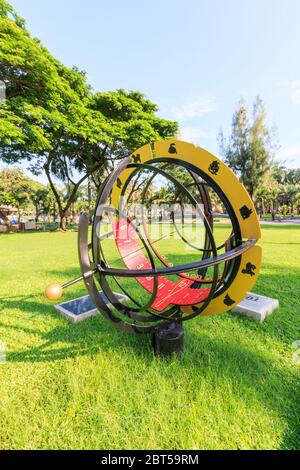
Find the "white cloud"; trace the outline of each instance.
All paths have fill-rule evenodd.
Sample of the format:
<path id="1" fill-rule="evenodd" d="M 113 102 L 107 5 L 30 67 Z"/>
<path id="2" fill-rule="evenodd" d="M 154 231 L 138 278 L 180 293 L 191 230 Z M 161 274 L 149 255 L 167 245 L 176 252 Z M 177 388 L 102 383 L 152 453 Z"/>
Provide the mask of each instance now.
<path id="1" fill-rule="evenodd" d="M 293 145 L 287 146 L 283 148 L 278 152 L 277 157 L 280 160 L 288 161 L 286 162 L 289 163 L 289 165 L 300 167 L 300 144 L 295 144 Z"/>
<path id="2" fill-rule="evenodd" d="M 203 139 L 209 139 L 214 138 L 217 136 L 211 132 L 208 132 L 204 131 L 198 127 L 180 127 L 180 132 L 179 132 L 181 140 L 186 141 L 192 143 L 196 145 L 199 145 Z"/>
<path id="3" fill-rule="evenodd" d="M 216 108 L 216 97 L 208 95 L 206 96 L 199 96 L 189 100 L 181 105 L 171 107 L 170 112 L 174 119 L 181 121 L 185 121 L 193 118 L 200 117 L 206 114 L 213 112 Z"/>
<path id="4" fill-rule="evenodd" d="M 294 105 L 300 105 L 300 80 L 293 80 L 291 84 L 291 100 Z"/>

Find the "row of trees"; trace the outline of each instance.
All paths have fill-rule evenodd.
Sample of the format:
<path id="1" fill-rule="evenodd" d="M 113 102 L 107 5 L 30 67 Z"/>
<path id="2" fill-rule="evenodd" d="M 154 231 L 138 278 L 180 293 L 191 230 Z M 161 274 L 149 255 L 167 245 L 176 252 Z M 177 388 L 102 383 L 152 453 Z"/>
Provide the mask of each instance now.
<path id="1" fill-rule="evenodd" d="M 21 169 L 17 168 L 8 168 L 0 171 L 0 217 L 8 228 L 9 232 L 11 228 L 11 220 L 9 216 L 9 207 L 11 206 L 17 209 L 18 213 L 18 221 L 20 221 L 22 211 L 28 210 L 35 211 L 36 219 L 37 221 L 42 210 L 45 215 L 49 214 L 55 202 L 52 191 L 48 188 L 27 177 Z"/>
<path id="2" fill-rule="evenodd" d="M 256 200 L 256 205 L 261 214 L 272 213 L 274 215 L 280 212 L 284 215 L 297 213 L 300 214 L 300 169 L 289 169 L 281 165 L 276 164 L 272 167 L 270 172 L 264 179 L 260 188 L 258 188 Z"/>
<path id="3" fill-rule="evenodd" d="M 277 138 L 275 129 L 268 129 L 266 122 L 266 113 L 265 106 L 261 98 L 257 97 L 253 105 L 252 119 L 250 118 L 246 104 L 244 100 L 240 101 L 233 116 L 231 133 L 227 139 L 222 132 L 219 133 L 218 140 L 221 154 L 224 160 L 238 176 L 246 188 L 255 204 L 257 211 L 261 216 L 271 212 L 273 218 L 279 211 L 282 215 L 300 213 L 300 169 L 288 169 L 283 164 L 279 164 L 275 157 L 278 150 Z M 176 192 L 175 184 L 168 183 L 165 187 L 161 187 L 154 197 L 161 202 L 173 199 Z M 171 170 L 173 176 L 181 181 L 193 193 L 194 189 L 188 174 L 178 168 Z M 211 191 L 212 206 L 220 211 L 224 210 L 217 195 Z M 183 196 L 179 195 L 177 202 L 188 202 Z M 197 192 L 193 195 L 198 197 Z"/>
<path id="4" fill-rule="evenodd" d="M 233 117 L 231 134 L 227 140 L 221 130 L 219 137 L 220 152 L 225 161 L 239 177 L 241 181 L 247 189 L 255 204 L 258 212 L 263 215 L 268 212 L 274 214 L 280 211 L 284 214 L 296 211 L 300 214 L 300 169 L 288 169 L 274 159 L 278 148 L 276 129 L 268 129 L 266 122 L 266 112 L 264 104 L 261 98 L 257 97 L 253 106 L 252 120 L 249 116 L 245 101 L 241 100 Z"/>
<path id="5" fill-rule="evenodd" d="M 38 222 L 41 216 L 49 222 L 56 221 L 58 214 L 58 209 L 57 202 L 50 185 L 46 186 L 39 183 L 26 176 L 21 168 L 7 168 L 0 171 L 0 216 L 9 231 L 13 230 L 9 207 L 17 208 L 18 214 L 18 221 L 19 223 L 23 212 L 34 214 L 35 221 Z M 95 198 L 95 186 L 91 182 L 87 185 L 82 185 L 78 191 L 68 211 L 67 216 L 71 222 L 75 222 L 78 214 L 86 210 L 92 210 Z M 62 201 L 68 201 L 72 189 L 67 185 L 63 187 L 54 186 Z"/>
<path id="6" fill-rule="evenodd" d="M 16 164 L 27 161 L 29 169 L 36 175 L 45 172 L 59 211 L 62 230 L 66 228 L 66 216 L 81 187 L 91 177 L 97 186 L 111 170 L 114 163 L 143 144 L 174 136 L 178 128 L 177 123 L 156 117 L 157 107 L 140 92 L 119 90 L 108 92 L 94 92 L 87 83 L 85 73 L 75 68 L 67 68 L 54 58 L 38 39 L 32 38 L 26 28 L 24 21 L 5 0 L 0 0 L 0 80 L 6 85 L 6 102 L 0 105 L 0 159 L 7 164 Z M 54 182 L 56 178 L 69 187 L 68 198 L 63 199 Z"/>
<path id="7" fill-rule="evenodd" d="M 45 201 L 44 213 L 51 197 L 60 218 L 60 228 L 66 229 L 67 216 L 80 198 L 82 190 L 86 191 L 89 208 L 92 200 L 92 186 L 96 190 L 117 162 L 141 145 L 161 139 L 173 137 L 178 131 L 178 123 L 157 117 L 157 106 L 138 91 L 124 91 L 96 92 L 88 85 L 85 73 L 75 68 L 67 68 L 52 56 L 39 40 L 31 37 L 25 26 L 25 22 L 5 0 L 0 0 L 0 79 L 6 86 L 6 102 L 0 104 L 0 160 L 8 165 L 25 164 L 36 175 L 45 174 L 48 180 L 48 187 L 39 187 L 37 182 L 34 189 L 23 174 L 16 172 L 12 177 L 20 182 L 20 198 L 24 193 L 34 205 L 34 193 L 38 201 Z M 250 194 L 259 212 L 264 213 L 272 211 L 292 212 L 296 209 L 300 210 L 300 170 L 289 170 L 276 164 L 274 158 L 278 147 L 275 131 L 266 127 L 266 110 L 259 96 L 254 103 L 252 116 L 250 120 L 245 101 L 241 101 L 233 117 L 231 136 L 226 140 L 222 131 L 219 136 L 220 151 L 225 161 L 240 178 Z M 0 204 L 13 203 L 15 196 L 8 195 L 7 187 L 2 183 Z M 55 182 L 58 180 L 64 186 L 63 192 Z"/>

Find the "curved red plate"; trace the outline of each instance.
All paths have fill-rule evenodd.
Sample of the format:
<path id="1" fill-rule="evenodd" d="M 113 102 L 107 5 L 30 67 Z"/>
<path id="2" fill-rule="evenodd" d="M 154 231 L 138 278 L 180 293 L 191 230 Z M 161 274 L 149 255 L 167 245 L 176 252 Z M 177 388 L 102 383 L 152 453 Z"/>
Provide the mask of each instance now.
<path id="1" fill-rule="evenodd" d="M 168 306 L 173 305 L 187 306 L 196 304 L 206 299 L 210 292 L 210 288 L 193 289 L 189 287 L 195 282 L 184 278 L 176 282 L 170 280 L 163 276 L 158 276 L 158 291 L 157 296 L 151 307 L 158 312 L 165 310 Z M 117 247 L 122 258 L 127 268 L 132 270 L 151 269 L 152 267 L 143 252 L 139 244 L 137 235 L 132 225 L 129 221 L 123 220 L 113 223 L 113 228 Z M 152 293 L 154 281 L 152 277 L 136 277 L 136 279 L 148 292 Z"/>

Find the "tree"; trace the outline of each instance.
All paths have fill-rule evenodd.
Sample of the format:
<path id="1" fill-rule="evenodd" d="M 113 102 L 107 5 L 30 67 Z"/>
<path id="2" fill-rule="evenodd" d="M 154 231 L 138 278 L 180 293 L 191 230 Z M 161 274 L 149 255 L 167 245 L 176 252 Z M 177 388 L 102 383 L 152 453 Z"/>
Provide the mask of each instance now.
<path id="1" fill-rule="evenodd" d="M 1 159 L 8 163 L 15 163 L 27 158 L 31 170 L 36 174 L 45 171 L 58 206 L 61 218 L 61 225 L 64 229 L 65 214 L 69 208 L 79 186 L 87 178 L 86 173 L 75 182 L 71 179 L 74 169 L 80 170 L 88 167 L 88 158 L 84 155 L 86 144 L 90 145 L 95 142 L 101 130 L 104 135 L 102 141 L 105 141 L 105 135 L 100 115 L 96 117 L 86 108 L 85 103 L 89 95 L 89 89 L 85 81 L 85 76 L 77 70 L 70 70 L 54 59 L 38 40 L 31 38 L 23 23 L 17 21 L 12 8 L 1 8 L 0 64 L 0 78 L 6 85 L 7 102 L 1 106 L 0 135 Z M 64 204 L 54 183 L 54 176 L 73 185 L 69 200 Z M 101 164 L 101 149 L 93 153 L 97 167 Z M 86 172 L 93 171 L 90 166 Z M 80 155 L 78 146 L 82 146 Z M 1 0 L 2 5 L 7 4 Z M 18 54 L 13 53 L 17 50 Z"/>
<path id="2" fill-rule="evenodd" d="M 102 179 L 105 171 L 109 171 L 116 160 L 121 159 L 138 146 L 159 139 L 173 136 L 177 130 L 177 123 L 158 118 L 155 114 L 158 108 L 139 92 L 127 92 L 123 90 L 112 92 L 94 94 L 86 82 L 86 76 L 76 68 L 69 69 L 56 60 L 38 40 L 31 38 L 24 24 L 4 0 L 0 0 L 1 9 L 0 42 L 0 78 L 6 85 L 6 103 L 0 106 L 0 158 L 8 163 L 15 163 L 25 159 L 29 162 L 29 168 L 36 174 L 45 172 L 57 203 L 62 229 L 66 227 L 66 215 L 75 199 L 78 189 L 84 183 L 97 171 Z M 64 201 L 54 183 L 55 177 L 69 186 L 68 198 Z"/>
<path id="3" fill-rule="evenodd" d="M 269 212 L 276 213 L 279 211 L 293 214 L 295 208 L 299 211 L 300 174 L 300 169 L 288 169 L 279 162 L 274 162 L 271 166 L 271 170 L 267 173 L 260 187 L 257 192 L 257 206 L 262 209 L 262 213 Z"/>
<path id="4" fill-rule="evenodd" d="M 20 211 L 25 208 L 28 203 L 30 202 L 30 198 L 32 193 L 32 181 L 26 177 L 22 170 L 16 168 L 11 169 L 5 169 L 0 172 L 0 205 L 15 206 L 18 210 L 18 217 L 20 222 Z M 11 229 L 11 223 L 9 219 L 6 211 L 0 208 L 0 217 L 6 225 L 9 232 Z"/>
<path id="5" fill-rule="evenodd" d="M 219 137 L 219 141 L 220 151 L 225 161 L 233 170 L 237 174 L 249 193 L 254 202 L 256 201 L 257 191 L 261 186 L 266 175 L 270 170 L 273 158 L 275 146 L 275 139 L 273 140 L 273 132 L 269 131 L 266 125 L 266 113 L 264 104 L 260 97 L 257 97 L 253 106 L 253 116 L 252 123 L 250 123 L 245 102 L 241 100 L 233 117 L 231 134 L 227 142 L 221 130 Z"/>
<path id="6" fill-rule="evenodd" d="M 268 212 L 274 213 L 278 211 L 278 199 L 280 192 L 280 186 L 274 177 L 273 170 L 273 166 L 271 171 L 266 173 L 265 177 L 262 182 L 261 186 L 258 189 L 256 195 L 256 205 L 260 210 L 263 216 Z"/>
<path id="7" fill-rule="evenodd" d="M 45 216 L 50 215 L 50 213 L 56 203 L 53 193 L 50 186 L 44 186 L 38 183 L 33 182 L 33 190 L 31 196 L 31 200 L 35 208 L 35 221 L 38 222 L 41 214 Z"/>

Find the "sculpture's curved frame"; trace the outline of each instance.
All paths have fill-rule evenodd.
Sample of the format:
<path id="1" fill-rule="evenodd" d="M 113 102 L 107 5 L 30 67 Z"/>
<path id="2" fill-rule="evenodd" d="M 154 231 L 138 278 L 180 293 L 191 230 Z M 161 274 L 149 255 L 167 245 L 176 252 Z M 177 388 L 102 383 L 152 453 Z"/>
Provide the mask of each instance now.
<path id="1" fill-rule="evenodd" d="M 174 140 L 156 142 L 153 146 L 147 145 L 142 147 L 124 161 L 105 181 L 99 195 L 93 226 L 92 244 L 88 245 L 87 224 L 83 217 L 80 224 L 79 245 L 79 253 L 83 275 L 90 294 L 98 309 L 119 327 L 129 332 L 150 332 L 160 322 L 190 319 L 197 315 L 208 315 L 225 312 L 240 302 L 252 288 L 256 280 L 261 262 L 261 248 L 255 244 L 261 235 L 259 224 L 253 204 L 247 192 L 231 170 L 220 160 L 205 150 L 188 143 Z M 151 249 L 151 242 L 148 237 L 149 246 L 142 240 L 151 264 L 151 269 L 137 270 L 110 268 L 102 251 L 97 229 L 102 219 L 103 209 L 109 200 L 118 217 L 126 217 L 119 206 L 119 201 L 131 179 L 140 169 L 147 169 L 154 175 L 158 173 L 172 180 L 171 176 L 155 163 L 166 164 L 171 163 L 181 165 L 191 174 L 197 185 L 197 178 L 201 177 L 221 196 L 232 221 L 236 245 L 231 247 L 224 253 L 218 256 L 217 250 L 212 233 L 212 221 L 208 221 L 206 215 L 202 213 L 207 235 L 201 261 L 177 266 L 169 266 L 166 262 L 164 267 L 156 268 Z M 215 269 L 211 283 L 211 291 L 207 298 L 198 305 L 190 306 L 172 306 L 161 314 L 151 311 L 151 303 L 157 292 L 157 276 L 185 273 L 198 269 L 206 269 L 211 266 Z M 143 307 L 132 298 L 137 307 L 128 307 L 118 301 L 106 280 L 110 275 L 118 282 L 118 278 L 152 277 L 154 281 L 154 288 L 149 302 Z M 95 280 L 97 280 L 115 309 L 109 309 L 104 303 L 99 295 Z M 186 193 L 188 197 L 194 199 L 186 188 L 175 180 L 179 190 Z M 225 261 L 225 267 L 221 278 L 218 277 L 218 265 Z M 250 275 L 246 268 L 249 263 L 255 268 Z M 139 233 L 138 227 L 134 227 L 135 232 Z M 89 248 L 92 252 L 92 261 L 89 253 Z M 206 194 L 201 194 L 202 200 Z M 93 276 L 89 275 L 93 269 Z M 145 312 L 144 316 L 139 314 Z"/>

